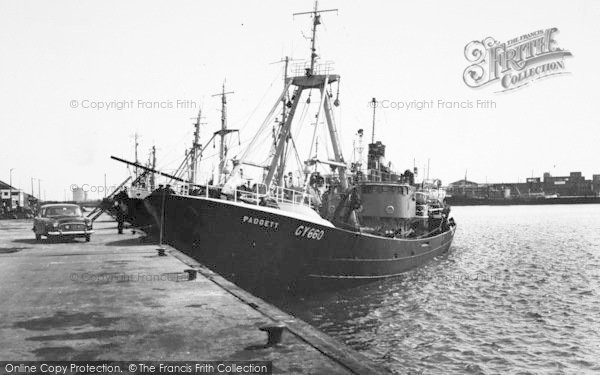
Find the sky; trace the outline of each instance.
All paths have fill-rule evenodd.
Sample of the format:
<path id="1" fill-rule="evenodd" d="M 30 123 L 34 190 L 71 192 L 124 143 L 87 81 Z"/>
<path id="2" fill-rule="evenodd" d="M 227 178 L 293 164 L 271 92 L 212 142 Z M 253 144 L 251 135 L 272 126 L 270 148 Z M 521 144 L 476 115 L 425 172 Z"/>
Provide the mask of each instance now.
<path id="1" fill-rule="evenodd" d="M 220 126 L 220 100 L 212 95 L 220 92 L 224 80 L 228 91 L 228 125 L 240 130 L 240 148 L 234 136 L 230 156 L 239 153 L 258 128 L 281 89 L 283 65 L 277 62 L 285 56 L 306 60 L 309 55 L 310 16 L 292 17 L 292 13 L 312 10 L 313 1 L 73 1 L 0 1 L 0 44 L 3 48 L 0 69 L 0 180 L 9 182 L 11 168 L 14 185 L 30 193 L 32 177 L 36 196 L 39 182 L 45 199 L 71 198 L 70 188 L 85 185 L 92 198 L 105 185 L 116 186 L 132 173 L 122 164 L 109 159 L 111 155 L 134 160 L 134 134 L 139 133 L 139 159 L 145 161 L 152 146 L 156 145 L 158 168 L 171 172 L 178 166 L 192 141 L 193 119 L 202 108 L 201 144 Z M 381 105 L 377 110 L 375 138 L 387 144 L 386 157 L 398 170 L 429 165 L 429 175 L 448 183 L 465 177 L 478 182 L 514 182 L 542 174 L 567 175 L 571 171 L 581 171 L 587 178 L 600 173 L 598 146 L 600 139 L 599 115 L 600 3 L 596 1 L 363 1 L 320 0 L 320 9 L 339 8 L 338 12 L 324 13 L 316 42 L 321 62 L 334 62 L 335 72 L 341 75 L 339 99 L 342 105 L 334 110 L 346 161 L 351 159 L 355 132 L 365 128 L 365 142 L 371 139 L 372 110 L 368 102 L 375 96 Z M 541 79 L 516 90 L 500 92 L 498 83 L 475 89 L 464 84 L 463 73 L 470 64 L 464 54 L 466 44 L 492 36 L 502 43 L 535 31 L 557 27 L 556 45 L 574 55 L 564 60 L 566 74 Z M 391 108 L 392 102 L 434 102 L 433 108 Z M 213 168 L 216 150 L 210 146 L 205 153 L 204 171 Z M 445 102 L 473 103 L 474 108 L 446 108 Z M 493 101 L 494 108 L 476 108 L 477 101 Z M 310 108 L 316 110 L 319 100 L 313 100 Z"/>

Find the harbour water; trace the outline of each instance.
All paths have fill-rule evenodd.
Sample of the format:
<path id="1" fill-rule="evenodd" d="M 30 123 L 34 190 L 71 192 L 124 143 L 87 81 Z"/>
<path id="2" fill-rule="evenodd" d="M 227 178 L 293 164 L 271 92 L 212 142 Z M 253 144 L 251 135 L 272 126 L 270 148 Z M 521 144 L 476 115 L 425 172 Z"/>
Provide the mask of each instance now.
<path id="1" fill-rule="evenodd" d="M 509 373 L 600 374 L 600 227 L 600 205 L 556 205 L 552 206 L 537 206 L 455 207 L 452 212 L 459 226 L 454 243 L 449 253 L 404 276 L 339 292 L 324 293 L 300 299 L 277 301 L 279 306 L 401 374 L 436 374 L 459 373 L 486 374 Z"/>

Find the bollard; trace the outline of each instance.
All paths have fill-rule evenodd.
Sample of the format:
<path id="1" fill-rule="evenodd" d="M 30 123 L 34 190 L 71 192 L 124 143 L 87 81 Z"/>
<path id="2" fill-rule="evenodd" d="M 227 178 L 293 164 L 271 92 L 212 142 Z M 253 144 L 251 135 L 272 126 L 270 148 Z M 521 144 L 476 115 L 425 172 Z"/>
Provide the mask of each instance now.
<path id="1" fill-rule="evenodd" d="M 283 332 L 286 327 L 284 323 L 270 323 L 272 324 L 267 324 L 260 327 L 259 326 L 259 330 L 267 332 L 268 337 L 267 346 L 271 346 L 279 344 L 282 340 L 282 336 Z"/>
<path id="2" fill-rule="evenodd" d="M 184 270 L 188 275 L 188 280 L 191 281 L 196 279 L 197 275 L 197 271 L 193 269 L 188 269 Z"/>
<path id="3" fill-rule="evenodd" d="M 159 256 L 166 256 L 165 251 L 165 249 L 161 247 L 157 249 L 158 255 Z"/>

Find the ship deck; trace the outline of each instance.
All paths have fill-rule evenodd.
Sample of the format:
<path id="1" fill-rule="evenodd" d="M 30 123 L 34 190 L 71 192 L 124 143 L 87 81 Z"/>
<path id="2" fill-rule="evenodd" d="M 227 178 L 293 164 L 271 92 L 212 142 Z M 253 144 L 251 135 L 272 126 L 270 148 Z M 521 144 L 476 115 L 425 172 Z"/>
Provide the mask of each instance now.
<path id="1" fill-rule="evenodd" d="M 379 374 L 388 372 L 357 352 L 299 320 L 246 292 L 172 248 L 165 246 L 167 256 L 158 257 L 155 244 L 145 243 L 141 234 L 117 234 L 115 223 L 102 216 L 95 226 L 96 231 L 89 244 L 79 240 L 67 242 L 34 241 L 30 220 L 0 221 L 0 352 L 2 360 L 81 360 L 226 361 L 273 361 L 273 373 L 315 374 Z M 280 321 L 286 325 L 281 345 L 266 346 L 267 336 L 258 327 Z M 196 280 L 188 280 L 185 269 L 194 269 L 199 272 Z"/>

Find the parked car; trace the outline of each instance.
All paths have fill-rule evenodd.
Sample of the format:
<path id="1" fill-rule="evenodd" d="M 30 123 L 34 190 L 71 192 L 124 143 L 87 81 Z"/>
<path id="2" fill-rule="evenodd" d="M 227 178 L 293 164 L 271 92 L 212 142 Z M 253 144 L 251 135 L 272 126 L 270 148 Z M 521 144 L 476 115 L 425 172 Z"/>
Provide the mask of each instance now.
<path id="1" fill-rule="evenodd" d="M 85 238 L 86 242 L 90 242 L 90 235 L 94 232 L 91 220 L 83 216 L 80 206 L 75 204 L 48 204 L 41 206 L 38 216 L 34 217 L 33 229 L 36 240 L 41 240 L 42 236 L 49 238 L 72 238 L 81 237 Z"/>

